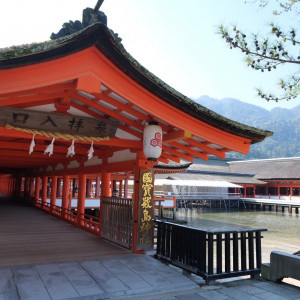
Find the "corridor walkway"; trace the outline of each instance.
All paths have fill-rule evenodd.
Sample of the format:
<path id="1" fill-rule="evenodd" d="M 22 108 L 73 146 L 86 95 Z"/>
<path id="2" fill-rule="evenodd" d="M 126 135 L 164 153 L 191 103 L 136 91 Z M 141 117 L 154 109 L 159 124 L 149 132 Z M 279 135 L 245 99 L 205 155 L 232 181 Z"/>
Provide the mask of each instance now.
<path id="1" fill-rule="evenodd" d="M 54 262 L 79 260 L 115 256 L 122 256 L 131 252 L 105 241 L 94 235 L 62 220 L 34 207 L 17 204 L 0 198 L 0 266 L 11 266 L 25 264 L 32 264 Z"/>

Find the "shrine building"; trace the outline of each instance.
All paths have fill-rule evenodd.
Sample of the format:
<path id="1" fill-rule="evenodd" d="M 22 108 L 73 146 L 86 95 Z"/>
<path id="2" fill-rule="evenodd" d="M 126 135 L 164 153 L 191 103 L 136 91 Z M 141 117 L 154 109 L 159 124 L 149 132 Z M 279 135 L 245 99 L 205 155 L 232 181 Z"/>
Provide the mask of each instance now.
<path id="1" fill-rule="evenodd" d="M 106 26 L 102 13 L 101 18 L 84 26 L 79 30 L 45 42 L 0 49 L 0 192 L 9 196 L 11 201 L 16 200 L 31 204 L 57 217 L 138 253 L 152 246 L 153 190 L 155 183 L 155 173 L 164 168 L 160 165 L 177 164 L 179 169 L 183 162 L 188 166 L 195 158 L 207 161 L 209 154 L 224 159 L 227 152 L 234 151 L 247 155 L 251 145 L 262 141 L 273 133 L 229 120 L 196 103 L 162 81 L 135 60 L 124 48 L 118 36 Z M 134 180 L 133 192 L 128 191 L 128 179 Z M 98 208 L 99 215 L 90 215 Z"/>

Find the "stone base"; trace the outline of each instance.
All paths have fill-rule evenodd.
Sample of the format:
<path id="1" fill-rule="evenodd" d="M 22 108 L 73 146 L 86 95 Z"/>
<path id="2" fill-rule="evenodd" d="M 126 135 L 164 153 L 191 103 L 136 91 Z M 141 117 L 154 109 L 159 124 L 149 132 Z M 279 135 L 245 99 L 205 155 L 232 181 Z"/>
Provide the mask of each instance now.
<path id="1" fill-rule="evenodd" d="M 261 277 L 267 280 L 271 280 L 270 271 L 270 263 L 264 263 L 266 264 L 262 264 L 261 269 Z"/>

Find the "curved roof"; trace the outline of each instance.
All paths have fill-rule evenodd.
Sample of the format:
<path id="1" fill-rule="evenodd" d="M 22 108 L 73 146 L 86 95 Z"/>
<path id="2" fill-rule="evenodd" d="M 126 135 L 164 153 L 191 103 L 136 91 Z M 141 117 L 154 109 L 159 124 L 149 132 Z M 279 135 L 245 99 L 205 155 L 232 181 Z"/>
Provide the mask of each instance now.
<path id="1" fill-rule="evenodd" d="M 100 23 L 96 23 L 74 34 L 51 41 L 2 49 L 0 51 L 0 69 L 7 69 L 30 65 L 52 60 L 63 57 L 67 55 L 75 53 L 92 46 L 96 47 L 113 63 L 128 76 L 147 90 L 167 103 L 196 118 L 208 124 L 225 131 L 251 140 L 252 144 L 259 142 L 274 134 L 269 131 L 259 129 L 230 120 L 202 106 L 175 90 L 146 69 L 127 52 L 114 33 L 106 26 Z"/>

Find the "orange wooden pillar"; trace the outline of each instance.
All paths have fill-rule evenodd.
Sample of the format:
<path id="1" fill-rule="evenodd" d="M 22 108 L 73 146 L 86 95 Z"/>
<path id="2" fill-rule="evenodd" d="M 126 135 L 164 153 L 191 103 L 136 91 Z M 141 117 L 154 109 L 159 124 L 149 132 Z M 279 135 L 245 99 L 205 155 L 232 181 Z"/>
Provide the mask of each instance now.
<path id="1" fill-rule="evenodd" d="M 57 194 L 56 192 L 57 197 L 61 197 L 61 178 L 58 178 L 57 181 Z"/>
<path id="2" fill-rule="evenodd" d="M 77 182 L 76 178 L 73 178 L 72 191 L 72 197 L 75 197 L 76 195 L 77 186 Z"/>
<path id="3" fill-rule="evenodd" d="M 128 198 L 128 180 L 126 177 L 124 184 L 124 198 Z"/>
<path id="4" fill-rule="evenodd" d="M 26 202 L 27 202 L 27 200 L 29 196 L 29 177 L 25 177 L 24 182 L 24 197 L 23 201 Z"/>
<path id="5" fill-rule="evenodd" d="M 50 210 L 53 215 L 55 212 L 55 207 L 53 206 L 56 206 L 57 190 L 57 181 L 58 177 L 56 176 L 52 176 L 51 187 L 51 191 L 50 206 Z"/>
<path id="6" fill-rule="evenodd" d="M 43 176 L 42 181 L 42 209 L 45 209 L 47 204 L 47 198 L 48 182 L 48 178 L 47 176 Z"/>
<path id="7" fill-rule="evenodd" d="M 86 190 L 86 183 L 87 175 L 85 174 L 79 174 L 79 184 L 78 191 L 77 210 L 77 225 L 80 226 L 83 224 L 83 221 L 81 220 L 84 214 L 85 208 Z"/>
<path id="8" fill-rule="evenodd" d="M 18 177 L 17 176 L 15 185 L 14 189 L 13 196 L 16 200 L 20 200 L 19 199 L 21 193 L 22 187 L 22 177 Z"/>
<path id="9" fill-rule="evenodd" d="M 28 199 L 30 203 L 33 203 L 34 191 L 34 177 L 30 177 L 29 182 L 29 199 Z"/>
<path id="10" fill-rule="evenodd" d="M 97 176 L 96 179 L 95 195 L 95 199 L 96 198 L 100 197 L 100 176 Z"/>
<path id="11" fill-rule="evenodd" d="M 69 197 L 71 197 L 70 193 L 69 195 L 70 183 L 70 176 L 68 175 L 63 175 L 63 182 L 62 199 L 62 210 L 61 217 L 65 219 L 67 218 L 67 214 L 69 201 Z"/>
<path id="12" fill-rule="evenodd" d="M 92 185 L 92 179 L 87 179 L 86 186 L 86 197 L 89 198 L 91 197 Z"/>
<path id="13" fill-rule="evenodd" d="M 123 194 L 123 180 L 120 180 L 119 183 L 119 197 L 122 198 Z"/>
<path id="14" fill-rule="evenodd" d="M 110 197 L 111 195 L 110 187 L 111 175 L 110 173 L 102 173 L 101 176 L 101 190 L 100 209 L 99 218 L 100 228 L 99 235 L 101 238 L 101 226 L 103 215 L 103 197 Z"/>
<path id="15" fill-rule="evenodd" d="M 35 193 L 35 206 L 39 205 L 38 204 L 40 194 L 41 184 L 41 178 L 39 177 L 36 178 Z"/>

